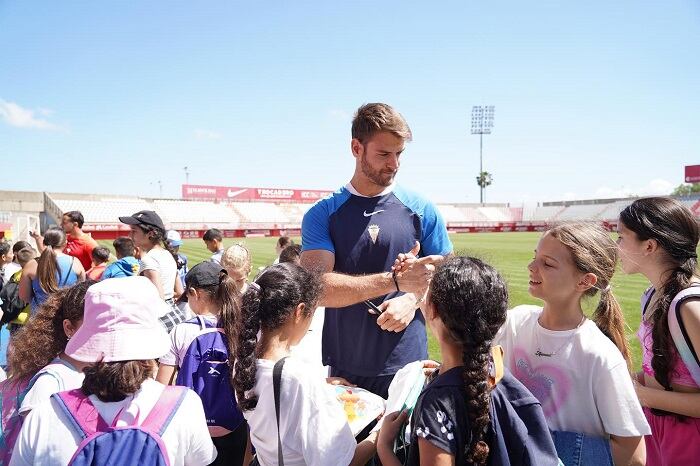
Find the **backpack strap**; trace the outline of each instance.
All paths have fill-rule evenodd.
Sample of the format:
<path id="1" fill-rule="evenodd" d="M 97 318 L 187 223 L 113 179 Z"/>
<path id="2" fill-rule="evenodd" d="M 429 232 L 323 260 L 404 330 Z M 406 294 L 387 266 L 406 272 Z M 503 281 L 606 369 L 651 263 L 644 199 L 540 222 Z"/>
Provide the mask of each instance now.
<path id="1" fill-rule="evenodd" d="M 109 427 L 97 410 L 87 395 L 84 394 L 81 389 L 76 389 L 52 394 L 51 398 L 57 401 L 59 406 L 69 419 L 75 431 L 79 433 L 83 439 L 100 431 L 106 431 Z"/>
<path id="2" fill-rule="evenodd" d="M 642 317 L 644 316 L 653 296 L 655 293 L 655 289 L 651 286 L 650 285 L 644 292 L 641 298 L 641 300 Z"/>
<path id="3" fill-rule="evenodd" d="M 159 436 L 162 436 L 187 394 L 188 389 L 186 387 L 174 386 L 165 386 L 158 400 L 151 410 L 141 426 L 145 429 L 151 430 L 157 432 Z"/>
<path id="4" fill-rule="evenodd" d="M 281 380 L 281 376 L 286 357 L 277 361 L 273 369 L 273 387 L 275 406 L 277 428 L 278 446 L 278 466 L 284 466 L 280 433 L 280 402 Z"/>
<path id="5" fill-rule="evenodd" d="M 700 386 L 700 358 L 697 351 L 693 346 L 688 335 L 680 313 L 680 307 L 683 302 L 691 298 L 700 297 L 700 284 L 693 284 L 676 295 L 670 305 L 669 310 L 667 315 L 668 319 L 669 330 L 678 353 L 697 385 Z"/>

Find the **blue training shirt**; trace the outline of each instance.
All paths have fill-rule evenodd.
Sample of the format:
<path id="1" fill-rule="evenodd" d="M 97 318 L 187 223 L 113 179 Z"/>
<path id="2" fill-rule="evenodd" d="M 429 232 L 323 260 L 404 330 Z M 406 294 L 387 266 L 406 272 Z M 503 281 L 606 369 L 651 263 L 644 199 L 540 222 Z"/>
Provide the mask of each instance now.
<path id="1" fill-rule="evenodd" d="M 417 240 L 421 245 L 420 255 L 447 254 L 453 250 L 444 221 L 434 205 L 424 198 L 396 186 L 391 192 L 370 198 L 353 194 L 345 187 L 318 202 L 305 214 L 302 224 L 302 251 L 327 250 L 335 254 L 334 272 L 352 275 L 372 274 L 390 271 L 398 254 L 410 251 Z M 377 316 L 369 314 L 365 304 L 359 303 L 341 308 L 326 308 L 322 340 L 323 364 L 361 376 L 393 375 L 407 363 L 427 358 L 427 339 L 424 317 L 418 311 L 409 326 L 401 332 L 386 332 L 376 324 Z M 402 293 L 394 292 L 372 300 L 377 305 Z"/>

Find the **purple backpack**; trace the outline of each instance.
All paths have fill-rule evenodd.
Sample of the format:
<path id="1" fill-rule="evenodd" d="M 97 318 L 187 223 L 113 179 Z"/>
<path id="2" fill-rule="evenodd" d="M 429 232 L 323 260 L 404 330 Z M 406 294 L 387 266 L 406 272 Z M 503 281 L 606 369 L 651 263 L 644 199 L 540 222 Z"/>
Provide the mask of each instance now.
<path id="1" fill-rule="evenodd" d="M 187 393 L 187 389 L 180 387 L 165 387 L 160 397 L 142 424 L 137 423 L 116 427 L 116 423 L 119 419 L 119 413 L 115 418 L 111 426 L 106 423 L 88 397 L 79 389 L 53 394 L 52 398 L 57 401 L 59 406 L 71 422 L 71 426 L 82 438 L 77 450 L 68 464 L 72 466 L 127 466 L 135 464 L 149 466 L 170 466 L 169 456 L 162 440 L 163 434 Z"/>
<path id="2" fill-rule="evenodd" d="M 199 325 L 200 333 L 191 343 L 180 366 L 175 384 L 191 388 L 200 396 L 203 405 L 208 427 L 212 435 L 220 434 L 221 427 L 232 432 L 243 422 L 243 416 L 237 405 L 230 381 L 230 371 L 227 338 L 223 330 L 199 315 L 184 324 L 191 325 Z"/>

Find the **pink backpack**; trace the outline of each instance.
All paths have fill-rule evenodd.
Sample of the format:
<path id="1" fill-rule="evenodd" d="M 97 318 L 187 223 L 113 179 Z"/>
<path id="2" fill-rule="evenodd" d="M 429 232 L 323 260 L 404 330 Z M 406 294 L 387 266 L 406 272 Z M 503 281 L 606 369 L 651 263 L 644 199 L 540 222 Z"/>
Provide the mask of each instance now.
<path id="1" fill-rule="evenodd" d="M 26 395 L 40 376 L 47 374 L 53 377 L 59 382 L 59 388 L 63 389 L 63 380 L 60 376 L 54 369 L 57 365 L 66 364 L 61 361 L 50 363 L 31 378 L 17 381 L 10 379 L 0 382 L 0 398 L 1 410 L 0 431 L 0 466 L 7 466 L 10 461 L 16 440 L 22 428 L 24 417 L 19 414 L 19 410 Z"/>

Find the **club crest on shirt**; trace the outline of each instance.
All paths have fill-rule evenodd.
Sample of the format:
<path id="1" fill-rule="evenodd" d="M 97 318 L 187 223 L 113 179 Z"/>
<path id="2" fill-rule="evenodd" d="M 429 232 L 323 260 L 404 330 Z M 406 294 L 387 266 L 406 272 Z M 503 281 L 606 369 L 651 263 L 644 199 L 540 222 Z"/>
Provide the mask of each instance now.
<path id="1" fill-rule="evenodd" d="M 380 229 L 379 225 L 374 224 L 370 224 L 372 225 L 369 225 L 367 230 L 371 239 L 373 244 L 377 244 L 376 243 Z"/>

